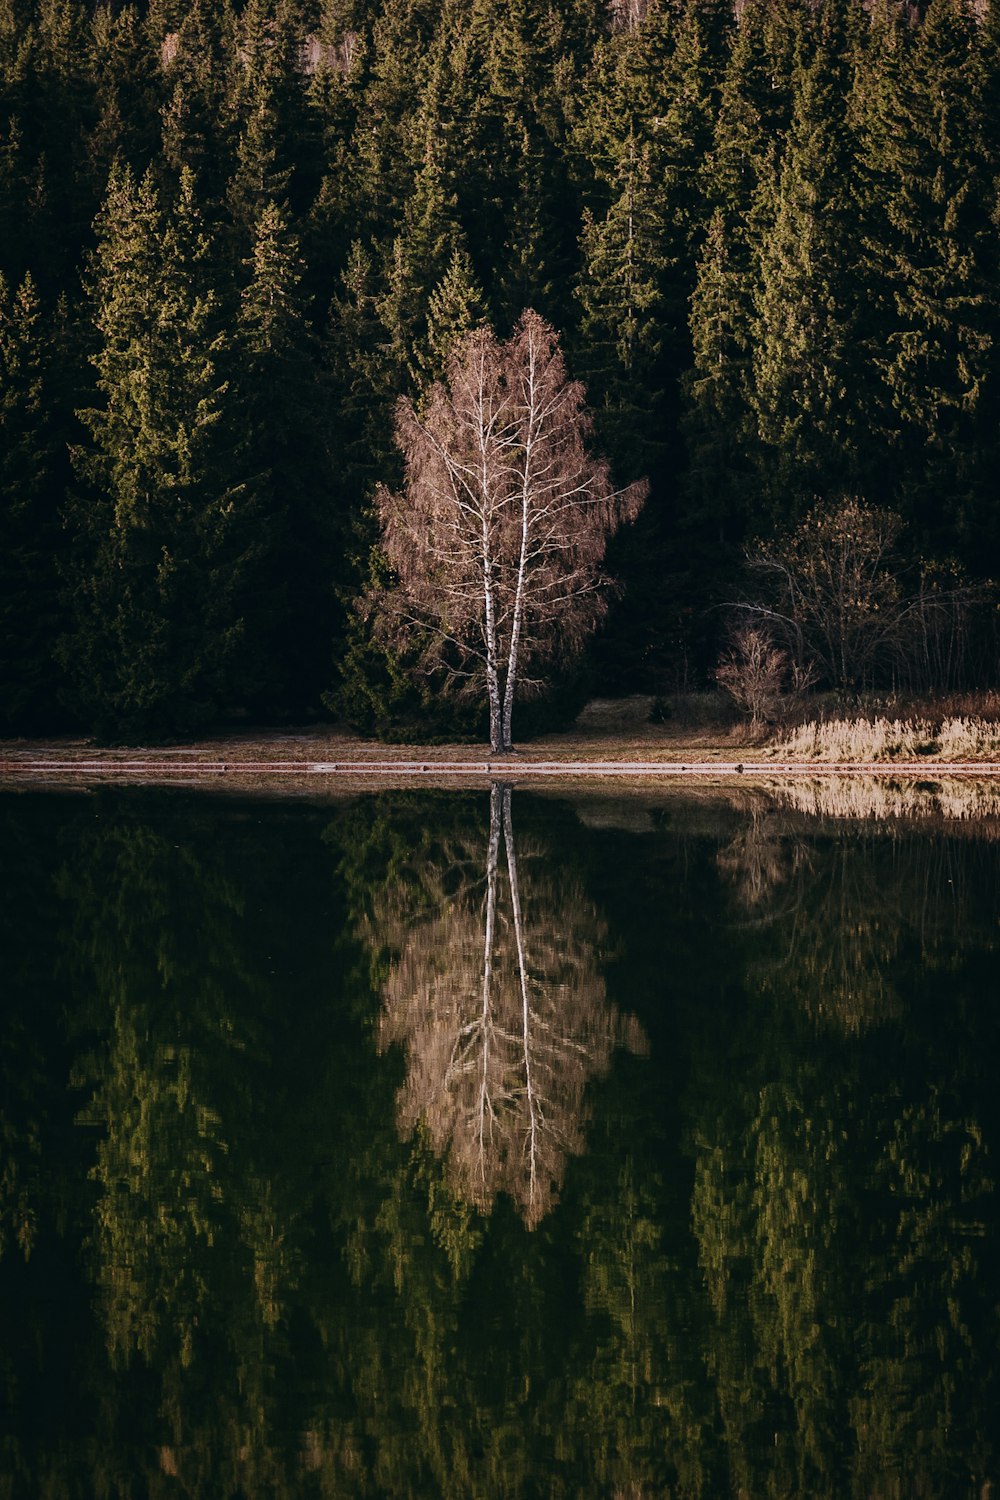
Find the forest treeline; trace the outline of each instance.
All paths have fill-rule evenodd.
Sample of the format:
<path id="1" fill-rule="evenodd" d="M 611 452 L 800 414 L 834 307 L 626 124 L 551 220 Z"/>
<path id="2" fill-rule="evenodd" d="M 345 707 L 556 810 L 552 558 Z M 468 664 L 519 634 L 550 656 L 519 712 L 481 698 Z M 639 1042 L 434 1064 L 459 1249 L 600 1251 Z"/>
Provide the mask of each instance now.
<path id="1" fill-rule="evenodd" d="M 334 709 L 368 728 L 431 711 L 395 656 L 371 640 L 351 601 L 386 577 L 371 501 L 376 485 L 400 483 L 392 413 L 400 395 L 420 403 L 461 333 L 486 322 L 505 338 L 528 307 L 559 329 L 570 373 L 586 383 L 599 448 L 621 485 L 648 476 L 651 496 L 637 525 L 612 548 L 622 592 L 583 669 L 588 687 L 658 691 L 703 680 L 716 658 L 722 603 L 737 596 L 744 549 L 757 537 L 791 532 L 821 504 L 854 495 L 899 516 L 910 565 L 927 578 L 978 580 L 1000 573 L 998 483 L 1000 4 L 934 0 L 926 7 L 853 0 L 716 0 L 246 0 L 154 0 L 147 6 L 67 0 L 0 0 L 0 712 L 8 732 L 76 725 L 105 736 L 173 735 L 235 717 L 272 721 Z M 993 652 L 987 608 L 975 672 Z"/>

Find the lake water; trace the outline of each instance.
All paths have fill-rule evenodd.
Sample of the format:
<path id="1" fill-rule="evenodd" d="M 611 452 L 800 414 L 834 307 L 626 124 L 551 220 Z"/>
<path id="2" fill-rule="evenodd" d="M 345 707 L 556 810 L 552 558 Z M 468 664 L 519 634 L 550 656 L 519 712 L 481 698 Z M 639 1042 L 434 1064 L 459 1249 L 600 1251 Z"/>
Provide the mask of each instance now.
<path id="1" fill-rule="evenodd" d="M 520 791 L 386 793 L 326 804 L 137 790 L 9 795 L 2 799 L 4 1024 L 0 1039 L 0 1496 L 7 1497 L 552 1497 L 987 1497 L 999 1480 L 997 1159 L 1000 1148 L 1000 821 L 948 788 L 928 787 L 914 816 L 903 791 L 845 786 L 770 796 L 749 790 L 571 798 Z"/>

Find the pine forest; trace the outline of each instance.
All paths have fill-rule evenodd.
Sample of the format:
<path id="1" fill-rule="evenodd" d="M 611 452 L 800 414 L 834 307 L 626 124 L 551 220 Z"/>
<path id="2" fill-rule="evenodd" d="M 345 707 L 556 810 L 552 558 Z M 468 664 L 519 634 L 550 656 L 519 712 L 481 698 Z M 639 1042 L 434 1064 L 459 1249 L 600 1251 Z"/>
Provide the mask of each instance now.
<path id="1" fill-rule="evenodd" d="M 794 670 L 818 689 L 905 688 L 930 693 L 996 685 L 1000 552 L 1000 0 L 497 0 L 0 0 L 0 734 L 83 732 L 121 743 L 189 736 L 219 724 L 280 724 L 334 716 L 372 734 L 481 734 L 487 705 L 460 692 L 463 622 L 448 610 L 436 649 L 427 647 L 435 575 L 421 574 L 422 614 L 399 605 L 415 564 L 407 518 L 432 514 L 429 452 L 457 429 L 472 356 L 498 361 L 490 390 L 513 390 L 521 347 L 539 348 L 573 432 L 551 439 L 549 463 L 571 464 L 606 529 L 560 584 L 564 596 L 590 591 L 605 558 L 614 588 L 547 629 L 554 582 L 519 636 L 525 695 L 542 688 L 521 727 L 557 723 L 591 694 L 668 693 L 713 683 L 742 618 L 741 652 L 807 638 Z M 854 611 L 852 631 L 814 620 L 803 581 L 837 575 Z"/>

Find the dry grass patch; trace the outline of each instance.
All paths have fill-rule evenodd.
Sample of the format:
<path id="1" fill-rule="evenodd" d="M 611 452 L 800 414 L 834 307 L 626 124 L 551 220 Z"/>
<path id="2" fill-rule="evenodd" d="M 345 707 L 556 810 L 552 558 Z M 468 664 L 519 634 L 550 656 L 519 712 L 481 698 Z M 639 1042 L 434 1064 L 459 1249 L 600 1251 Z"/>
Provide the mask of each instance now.
<path id="1" fill-rule="evenodd" d="M 769 748 L 772 753 L 790 760 L 838 762 L 845 761 L 876 762 L 915 758 L 936 753 L 936 742 L 930 723 L 924 720 L 891 720 L 877 716 L 873 721 L 868 719 L 812 721 L 797 727 L 783 740 Z"/>
<path id="2" fill-rule="evenodd" d="M 942 758 L 951 760 L 966 759 L 983 759 L 1000 760 L 1000 723 L 977 717 L 952 717 L 944 720 L 938 735 L 938 753 Z"/>
<path id="3" fill-rule="evenodd" d="M 894 719 L 878 716 L 874 718 L 815 720 L 798 727 L 783 739 L 768 747 L 768 754 L 790 760 L 802 761 L 878 763 L 928 758 L 951 762 L 1000 760 L 1000 724 L 978 716 L 946 717 L 936 723 L 928 718 Z"/>

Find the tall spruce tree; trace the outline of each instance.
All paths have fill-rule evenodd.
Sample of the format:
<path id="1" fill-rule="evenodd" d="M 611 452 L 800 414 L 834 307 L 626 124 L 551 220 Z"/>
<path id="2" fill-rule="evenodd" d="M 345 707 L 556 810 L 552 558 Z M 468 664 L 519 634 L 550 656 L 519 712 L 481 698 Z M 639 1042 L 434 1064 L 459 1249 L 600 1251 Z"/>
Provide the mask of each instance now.
<path id="1" fill-rule="evenodd" d="M 295 212 L 306 206 L 306 196 L 316 193 L 317 147 L 313 129 L 314 118 L 307 106 L 303 54 L 306 21 L 294 0 L 253 0 L 243 9 L 234 27 L 234 45 L 228 59 L 227 111 L 238 131 L 235 172 L 227 193 L 231 211 L 247 247 L 252 242 L 258 216 L 267 204 L 288 200 Z"/>
<path id="2" fill-rule="evenodd" d="M 727 43 L 726 7 L 708 1 L 674 14 L 669 6 L 656 6 L 639 26 L 612 41 L 619 55 L 606 83 L 598 70 L 593 102 L 577 138 L 590 156 L 598 183 L 582 238 L 583 260 L 578 294 L 582 305 L 580 367 L 595 395 L 621 411 L 617 423 L 607 423 L 613 447 L 633 448 L 637 438 L 648 454 L 638 467 L 664 453 L 676 413 L 676 381 L 689 362 L 688 305 L 693 289 L 695 259 L 707 226 L 704 165 L 709 149 Z"/>
<path id="3" fill-rule="evenodd" d="M 647 472 L 666 436 L 658 416 L 663 397 L 663 355 L 666 336 L 664 282 L 668 267 L 659 202 L 662 181 L 651 144 L 632 134 L 616 166 L 615 199 L 599 221 L 589 211 L 585 214 L 581 239 L 582 267 L 578 290 L 580 306 L 579 337 L 581 364 L 600 404 L 598 414 L 602 439 L 610 446 L 619 472 Z"/>
<path id="4" fill-rule="evenodd" d="M 599 437 L 620 463 L 637 441 L 644 452 L 635 458 L 636 472 L 646 472 L 661 435 L 657 416 L 664 388 L 663 351 L 668 339 L 666 278 L 669 262 L 664 185 L 663 134 L 658 125 L 665 109 L 664 83 L 674 46 L 673 19 L 669 7 L 656 7 L 639 27 L 611 37 L 597 53 L 573 142 L 586 183 L 577 297 L 580 309 L 575 361 L 595 406 Z"/>
<path id="5" fill-rule="evenodd" d="M 881 402 L 871 416 L 881 429 L 886 481 L 903 513 L 915 523 L 925 544 L 962 547 L 970 563 L 1000 562 L 1000 533 L 994 500 L 995 475 L 992 471 L 995 394 L 990 385 L 997 312 L 994 234 L 989 215 L 993 191 L 983 151 L 983 73 L 980 25 L 959 0 L 932 0 L 913 38 L 889 31 L 880 81 L 868 91 L 863 125 L 867 231 L 862 269 L 873 314 L 868 355 L 879 378 Z"/>
<path id="6" fill-rule="evenodd" d="M 142 173 L 153 159 L 158 145 L 161 71 L 151 37 L 135 6 L 126 5 L 116 12 L 104 5 L 95 10 L 90 25 L 89 50 L 96 91 L 96 119 L 87 139 L 89 174 L 98 198 L 103 196 L 112 164 L 117 160 Z"/>
<path id="7" fill-rule="evenodd" d="M 856 480 L 855 465 L 857 296 L 853 273 L 853 231 L 855 223 L 850 187 L 855 175 L 855 149 L 841 112 L 850 92 L 850 60 L 847 37 L 839 22 L 837 0 L 828 0 L 817 24 L 820 34 L 798 71 L 792 121 L 785 147 L 774 207 L 761 210 L 757 221 L 771 222 L 761 244 L 752 333 L 750 403 L 764 451 L 762 459 L 774 505 L 784 521 L 786 507 L 823 491 L 850 489 Z"/>
<path id="8" fill-rule="evenodd" d="M 692 366 L 682 379 L 684 403 L 681 425 L 687 448 L 688 466 L 684 482 L 684 517 L 690 532 L 703 534 L 707 549 L 733 548 L 744 536 L 755 495 L 755 435 L 749 400 L 753 287 L 747 272 L 748 248 L 736 235 L 723 207 L 714 210 L 698 262 L 696 283 L 691 302 Z"/>
<path id="9" fill-rule="evenodd" d="M 799 21 L 793 6 L 776 9 L 765 0 L 752 0 L 741 11 L 720 86 L 719 105 L 710 151 L 702 175 L 712 228 L 699 255 L 692 304 L 692 334 L 696 374 L 703 370 L 706 355 L 712 362 L 711 381 L 726 379 L 731 383 L 725 406 L 732 412 L 746 399 L 746 359 L 753 338 L 754 292 L 759 279 L 761 246 L 774 225 L 776 189 L 782 146 L 792 121 L 794 83 L 782 64 L 799 33 Z M 700 304 L 713 308 L 710 316 L 716 328 L 723 317 L 742 358 L 730 366 L 711 336 L 706 344 L 701 338 L 698 326 Z M 706 277 L 712 289 L 701 285 Z"/>
<path id="10" fill-rule="evenodd" d="M 69 510 L 75 536 L 69 571 L 73 617 L 61 647 L 75 706 L 100 735 L 128 738 L 182 734 L 246 705 L 260 681 L 252 614 L 259 559 L 266 545 L 258 497 L 237 470 L 239 457 L 226 400 L 227 339 L 221 301 L 213 283 L 212 244 L 203 224 L 192 175 L 183 170 L 175 204 L 165 207 L 150 173 L 137 185 L 129 170 L 115 168 L 97 226 L 98 241 L 89 270 L 90 307 L 99 342 L 93 358 L 100 404 L 81 413 L 91 439 L 75 456 L 80 489 Z"/>
<path id="11" fill-rule="evenodd" d="M 6 730 L 28 731 L 52 726 L 59 718 L 55 648 L 61 620 L 60 582 L 57 566 L 62 540 L 59 509 L 66 480 L 67 458 L 56 362 L 66 354 L 66 336 L 56 320 L 44 315 L 31 275 L 12 293 L 0 275 L 0 720 Z M 62 347 L 54 336 L 63 333 Z"/>
<path id="12" fill-rule="evenodd" d="M 150 15 L 147 23 L 155 36 L 159 32 L 159 50 L 167 97 L 162 109 L 161 161 L 175 183 L 186 169 L 196 175 L 204 201 L 221 200 L 232 171 L 234 152 L 233 125 L 226 99 L 227 60 L 235 46 L 235 23 L 229 0 L 219 6 L 208 0 L 193 0 L 180 11 L 176 30 L 164 30 L 169 23 L 169 14 Z"/>
<path id="13" fill-rule="evenodd" d="M 346 518 L 340 513 L 331 448 L 331 425 L 317 342 L 311 326 L 298 241 L 282 208 L 270 203 L 259 214 L 238 317 L 233 388 L 241 429 L 241 444 L 266 527 L 267 555 L 254 603 L 261 680 L 255 706 L 264 716 L 299 715 L 318 704 L 319 690 L 326 685 L 334 626 L 334 603 Z"/>
<path id="14" fill-rule="evenodd" d="M 428 297 L 426 351 L 421 360 L 422 373 L 426 384 L 443 378 L 451 351 L 457 340 L 471 330 L 488 322 L 485 298 L 476 278 L 470 255 L 461 244 L 455 250 L 443 277 Z"/>
<path id="15" fill-rule="evenodd" d="M 386 247 L 382 270 L 384 290 L 378 302 L 378 312 L 384 328 L 383 352 L 388 380 L 400 393 L 420 387 L 422 362 L 427 351 L 429 293 L 445 274 L 456 249 L 462 245 L 462 233 L 456 217 L 456 195 L 450 191 L 434 143 L 428 139 L 426 157 L 407 200 L 400 229 Z"/>

